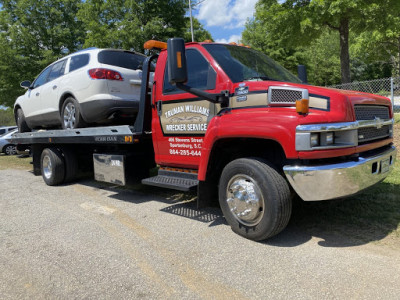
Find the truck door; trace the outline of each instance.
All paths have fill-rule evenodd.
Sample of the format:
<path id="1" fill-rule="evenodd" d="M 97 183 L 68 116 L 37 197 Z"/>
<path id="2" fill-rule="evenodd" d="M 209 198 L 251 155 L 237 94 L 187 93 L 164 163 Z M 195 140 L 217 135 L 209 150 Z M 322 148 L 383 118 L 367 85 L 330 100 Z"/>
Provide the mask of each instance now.
<path id="1" fill-rule="evenodd" d="M 153 98 L 153 122 L 152 126 L 156 158 L 156 162 L 161 165 L 165 165 L 192 168 L 196 169 L 200 160 L 202 143 L 210 120 L 218 113 L 220 106 L 179 89 L 169 83 L 166 61 L 167 52 L 165 51 L 158 61 L 157 68 L 160 68 L 159 78 L 156 78 L 156 92 Z M 211 60 L 208 53 L 201 47 L 196 47 L 186 49 L 187 64 L 189 77 L 186 85 L 207 91 L 211 93 L 218 93 L 225 88 L 223 83 L 217 75 L 216 67 Z"/>

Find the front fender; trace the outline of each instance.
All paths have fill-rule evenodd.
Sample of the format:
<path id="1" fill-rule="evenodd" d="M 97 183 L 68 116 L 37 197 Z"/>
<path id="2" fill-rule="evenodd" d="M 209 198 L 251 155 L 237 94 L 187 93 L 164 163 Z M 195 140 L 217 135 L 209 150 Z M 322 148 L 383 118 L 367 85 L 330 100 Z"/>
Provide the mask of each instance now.
<path id="1" fill-rule="evenodd" d="M 252 138 L 270 140 L 275 141 L 281 145 L 287 158 L 297 158 L 298 154 L 295 150 L 295 134 L 298 121 L 296 114 L 288 114 L 286 110 L 284 115 L 267 111 L 239 110 L 214 117 L 209 124 L 202 147 L 202 152 L 199 165 L 198 175 L 198 179 L 202 181 L 205 180 L 208 166 L 210 160 L 213 147 L 217 141 L 222 139 L 243 138 Z"/>

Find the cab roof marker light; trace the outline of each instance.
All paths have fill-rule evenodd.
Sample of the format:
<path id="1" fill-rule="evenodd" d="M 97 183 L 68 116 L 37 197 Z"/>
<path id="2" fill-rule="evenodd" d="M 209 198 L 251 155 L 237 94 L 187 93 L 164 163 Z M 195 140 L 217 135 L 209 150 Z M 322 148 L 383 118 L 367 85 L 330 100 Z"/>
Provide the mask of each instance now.
<path id="1" fill-rule="evenodd" d="M 150 40 L 144 43 L 144 49 L 150 50 L 153 49 L 157 49 L 161 50 L 163 49 L 167 49 L 167 43 L 159 41 L 154 40 Z"/>

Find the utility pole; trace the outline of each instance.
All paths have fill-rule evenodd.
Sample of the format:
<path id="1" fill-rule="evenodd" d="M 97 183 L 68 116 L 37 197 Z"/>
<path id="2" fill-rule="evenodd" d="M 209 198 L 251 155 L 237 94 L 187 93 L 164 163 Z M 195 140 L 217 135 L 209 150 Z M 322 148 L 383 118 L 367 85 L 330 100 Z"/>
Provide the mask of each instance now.
<path id="1" fill-rule="evenodd" d="M 191 0 L 189 0 L 189 6 L 190 18 L 191 32 L 192 42 L 194 42 L 194 39 L 193 26 L 192 13 Z"/>

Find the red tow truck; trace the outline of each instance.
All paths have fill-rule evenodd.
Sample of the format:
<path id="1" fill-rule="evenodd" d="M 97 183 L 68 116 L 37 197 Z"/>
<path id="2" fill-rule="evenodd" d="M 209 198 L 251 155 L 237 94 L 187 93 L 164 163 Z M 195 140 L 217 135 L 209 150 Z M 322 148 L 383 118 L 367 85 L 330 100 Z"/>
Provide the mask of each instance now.
<path id="1" fill-rule="evenodd" d="M 242 236 L 254 240 L 263 240 L 277 234 L 285 228 L 291 216 L 293 194 L 306 201 L 319 201 L 345 197 L 352 195 L 381 181 L 388 175 L 395 162 L 396 150 L 393 144 L 393 112 L 389 99 L 371 94 L 323 88 L 302 83 L 298 78 L 266 56 L 248 47 L 214 43 L 184 43 L 183 39 L 173 38 L 166 43 L 150 41 L 145 44 L 146 49 L 160 49 L 159 55 L 148 56 L 143 66 L 140 104 L 135 123 L 130 125 L 84 128 L 68 130 L 51 130 L 21 133 L 14 136 L 13 141 L 21 149 L 28 146 L 32 148 L 34 175 L 42 175 L 47 185 L 56 185 L 75 179 L 80 160 L 93 161 L 95 179 L 124 185 L 128 177 L 140 179 L 143 184 L 186 191 L 197 189 L 198 207 L 205 207 L 218 198 L 223 213 L 232 230 Z M 149 169 L 159 166 L 157 176 L 149 177 Z M 149 75 L 154 69 L 154 77 Z"/>

